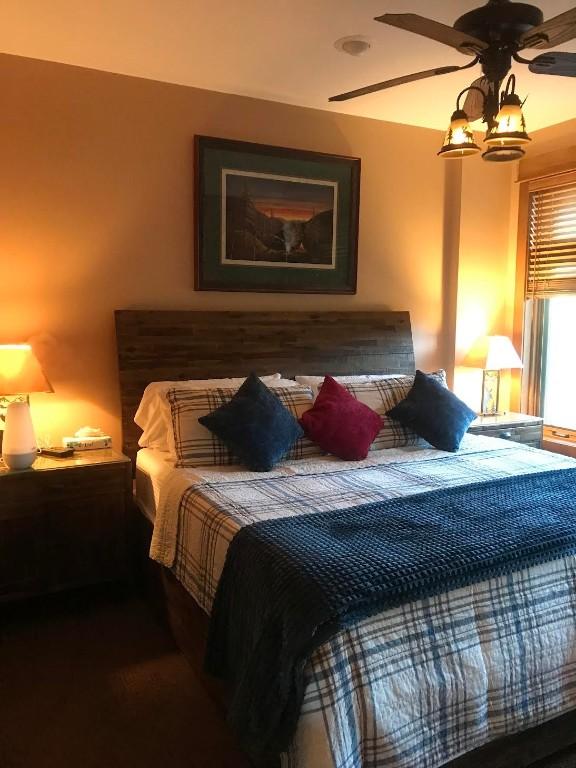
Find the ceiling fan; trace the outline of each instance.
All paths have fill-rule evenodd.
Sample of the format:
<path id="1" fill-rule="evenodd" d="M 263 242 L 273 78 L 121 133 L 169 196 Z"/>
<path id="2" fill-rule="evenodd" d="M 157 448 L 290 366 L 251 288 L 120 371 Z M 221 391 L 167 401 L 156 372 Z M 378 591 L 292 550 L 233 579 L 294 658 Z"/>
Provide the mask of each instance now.
<path id="1" fill-rule="evenodd" d="M 331 97 L 329 101 L 343 101 L 403 84 L 470 68 L 480 63 L 483 74 L 459 95 L 445 144 L 440 153 L 447 157 L 459 157 L 480 152 L 468 123 L 482 117 L 488 127 L 487 142 L 491 148 L 482 156 L 491 160 L 506 160 L 515 159 L 525 153 L 519 146 L 529 141 L 521 110 L 522 103 L 514 91 L 515 83 L 514 75 L 510 77 L 504 91 L 500 93 L 501 85 L 510 71 L 513 60 L 528 65 L 529 70 L 536 74 L 576 77 L 576 53 L 554 52 L 543 53 L 532 59 L 526 59 L 518 53 L 525 49 L 549 49 L 576 38 L 576 7 L 544 22 L 543 12 L 537 6 L 506 0 L 488 0 L 487 4 L 466 13 L 449 26 L 416 14 L 384 14 L 374 20 L 438 41 L 473 59 L 462 66 L 444 66 L 395 78 L 353 90 Z M 459 102 L 465 92 L 467 96 L 462 109 Z"/>

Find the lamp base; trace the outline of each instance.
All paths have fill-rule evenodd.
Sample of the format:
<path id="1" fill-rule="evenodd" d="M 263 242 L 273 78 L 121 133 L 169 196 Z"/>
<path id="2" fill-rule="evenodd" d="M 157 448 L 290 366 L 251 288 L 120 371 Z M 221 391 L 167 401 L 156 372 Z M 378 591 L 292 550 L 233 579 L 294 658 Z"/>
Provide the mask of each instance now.
<path id="1" fill-rule="evenodd" d="M 484 416 L 489 416 L 498 415 L 500 376 L 500 371 L 485 369 L 483 372 L 482 393 L 482 397 L 480 413 Z"/>
<path id="2" fill-rule="evenodd" d="M 31 466 L 37 456 L 37 446 L 31 418 L 29 405 L 27 401 L 15 401 L 8 404 L 2 447 L 2 457 L 6 465 L 11 469 L 26 469 Z"/>
<path id="3" fill-rule="evenodd" d="M 13 454 L 2 452 L 2 458 L 7 467 L 13 470 L 21 470 L 29 468 L 34 462 L 38 455 L 37 451 L 27 453 L 19 453 Z"/>

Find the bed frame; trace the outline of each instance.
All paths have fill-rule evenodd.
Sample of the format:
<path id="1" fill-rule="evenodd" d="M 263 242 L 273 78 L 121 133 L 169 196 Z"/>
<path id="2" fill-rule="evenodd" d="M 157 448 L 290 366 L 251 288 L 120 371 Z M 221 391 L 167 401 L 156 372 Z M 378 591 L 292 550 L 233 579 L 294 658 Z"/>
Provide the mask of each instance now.
<path id="1" fill-rule="evenodd" d="M 313 313 L 164 311 L 160 310 L 118 310 L 115 314 L 118 355 L 124 452 L 134 460 L 140 431 L 132 420 L 146 385 L 152 381 L 242 376 L 254 371 L 262 375 L 277 371 L 289 378 L 297 374 L 409 373 L 414 371 L 414 357 L 409 314 L 405 312 L 333 312 Z M 153 526 L 140 514 L 137 520 L 143 571 L 154 605 L 169 625 L 177 643 L 202 680 L 208 694 L 224 709 L 226 704 L 226 692 L 223 686 L 203 673 L 202 662 L 208 618 L 170 572 L 147 557 Z M 447 764 L 447 768 L 526 768 L 576 743 L 576 714 L 576 710 L 530 730 L 492 742 Z"/>

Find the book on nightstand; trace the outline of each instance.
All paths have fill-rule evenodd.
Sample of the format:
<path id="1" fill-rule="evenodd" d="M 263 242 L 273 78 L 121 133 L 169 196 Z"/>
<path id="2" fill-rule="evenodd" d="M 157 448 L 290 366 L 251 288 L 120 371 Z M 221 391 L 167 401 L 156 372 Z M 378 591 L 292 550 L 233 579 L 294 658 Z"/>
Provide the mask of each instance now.
<path id="1" fill-rule="evenodd" d="M 112 448 L 112 438 L 107 435 L 100 435 L 98 436 L 84 436 L 80 437 L 76 436 L 68 437 L 63 437 L 63 445 L 78 451 L 93 450 L 108 448 Z"/>

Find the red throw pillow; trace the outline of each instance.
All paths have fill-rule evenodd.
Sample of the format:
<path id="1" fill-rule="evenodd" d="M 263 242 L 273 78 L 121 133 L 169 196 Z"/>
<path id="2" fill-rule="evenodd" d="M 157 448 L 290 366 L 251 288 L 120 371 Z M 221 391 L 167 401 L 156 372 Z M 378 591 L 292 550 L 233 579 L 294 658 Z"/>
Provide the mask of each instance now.
<path id="1" fill-rule="evenodd" d="M 356 399 L 349 391 L 330 376 L 326 376 L 317 397 L 313 407 L 302 415 L 300 422 L 307 436 L 325 451 L 333 454 L 344 460 L 360 460 L 366 458 L 371 445 L 382 426 L 382 418 L 373 410 Z"/>

